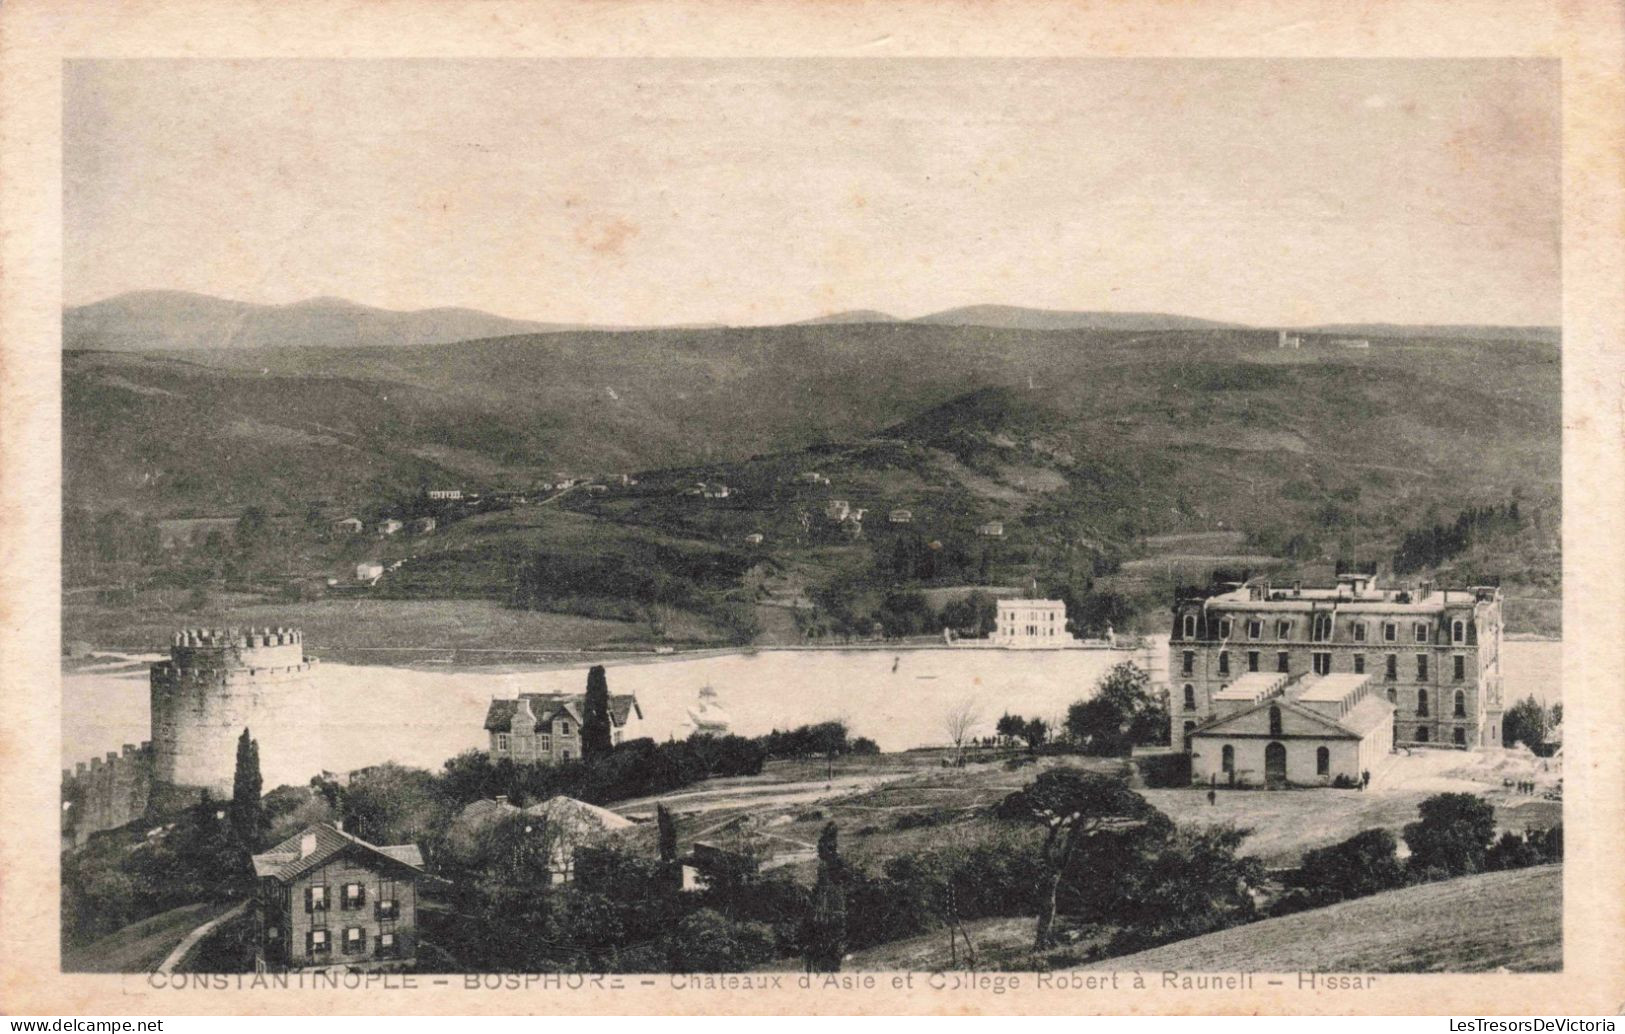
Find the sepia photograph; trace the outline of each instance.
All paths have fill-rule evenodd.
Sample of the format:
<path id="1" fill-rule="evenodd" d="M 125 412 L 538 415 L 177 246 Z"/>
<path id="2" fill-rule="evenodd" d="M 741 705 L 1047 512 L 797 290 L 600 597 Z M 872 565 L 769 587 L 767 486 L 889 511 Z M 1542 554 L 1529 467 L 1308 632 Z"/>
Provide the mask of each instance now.
<path id="1" fill-rule="evenodd" d="M 881 59 L 211 60 L 67 60 L 62 71 L 60 938 L 64 973 L 201 974 L 730 974 L 1163 972 L 1534 973 L 1563 970 L 1564 686 L 1560 73 L 1548 59 Z"/>
<path id="2" fill-rule="evenodd" d="M 1161 3 L 634 0 L 298 0 L 9 0 L 0 10 L 0 953 L 0 1008 L 14 1032 L 188 1034 L 305 1022 L 310 1034 L 656 1016 L 676 1034 L 746 1023 L 973 1026 L 999 1016 L 1128 1034 L 1317 1023 L 1463 1034 L 1608 1034 L 1625 1014 L 1624 722 L 1625 502 L 1625 31 L 1618 0 Z"/>

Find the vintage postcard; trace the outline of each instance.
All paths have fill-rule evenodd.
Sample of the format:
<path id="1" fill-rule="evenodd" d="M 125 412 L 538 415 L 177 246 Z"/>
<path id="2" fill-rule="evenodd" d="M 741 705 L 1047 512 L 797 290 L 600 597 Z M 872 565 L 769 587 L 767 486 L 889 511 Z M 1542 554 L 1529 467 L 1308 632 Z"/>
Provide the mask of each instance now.
<path id="1" fill-rule="evenodd" d="M 1082 5 L 266 5 L 175 3 L 0 10 L 4 191 L 5 773 L 0 987 L 20 1012 L 959 1012 L 1616 1013 L 1625 1008 L 1620 816 L 1620 7 L 1613 5 Z"/>

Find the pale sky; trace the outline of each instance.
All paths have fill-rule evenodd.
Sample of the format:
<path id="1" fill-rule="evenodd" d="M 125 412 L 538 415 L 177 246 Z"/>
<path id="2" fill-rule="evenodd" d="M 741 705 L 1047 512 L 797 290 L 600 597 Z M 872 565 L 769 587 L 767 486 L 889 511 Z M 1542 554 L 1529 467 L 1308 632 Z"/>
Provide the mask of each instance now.
<path id="1" fill-rule="evenodd" d="M 325 294 L 398 310 L 456 304 L 536 320 L 614 324 L 771 323 L 866 307 L 906 317 L 967 304 L 1172 313 L 1266 325 L 1353 322 L 1553 324 L 1559 323 L 1560 161 L 1558 64 L 1538 61 L 662 60 L 431 61 L 70 61 L 64 111 L 64 302 L 75 305 L 134 289 L 176 289 L 277 304 Z"/>

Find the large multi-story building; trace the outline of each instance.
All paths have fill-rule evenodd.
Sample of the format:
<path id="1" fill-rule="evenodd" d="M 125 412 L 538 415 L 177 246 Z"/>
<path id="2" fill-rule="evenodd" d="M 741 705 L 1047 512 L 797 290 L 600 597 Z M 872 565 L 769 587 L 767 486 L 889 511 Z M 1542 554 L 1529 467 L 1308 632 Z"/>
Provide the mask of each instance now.
<path id="1" fill-rule="evenodd" d="M 1394 708 L 1394 743 L 1440 743 L 1471 747 L 1500 744 L 1503 705 L 1500 657 L 1502 638 L 1502 597 L 1499 588 L 1442 589 L 1428 582 L 1406 588 L 1381 588 L 1372 574 L 1340 574 L 1332 587 L 1276 586 L 1255 582 L 1182 597 L 1176 603 L 1169 647 L 1169 677 L 1173 745 L 1184 750 L 1189 733 L 1218 714 L 1214 698 L 1243 676 L 1252 673 L 1292 675 L 1367 674 Z"/>

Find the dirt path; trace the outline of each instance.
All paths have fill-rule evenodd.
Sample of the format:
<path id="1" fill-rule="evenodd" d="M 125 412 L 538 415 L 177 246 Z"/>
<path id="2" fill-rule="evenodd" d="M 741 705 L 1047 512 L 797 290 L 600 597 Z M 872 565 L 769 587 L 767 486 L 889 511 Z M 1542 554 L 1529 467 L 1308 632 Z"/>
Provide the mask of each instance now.
<path id="1" fill-rule="evenodd" d="M 249 904 L 246 900 L 193 929 L 176 945 L 157 967 L 156 973 L 169 974 L 199 942 L 223 922 L 230 920 L 243 913 Z"/>
<path id="2" fill-rule="evenodd" d="M 866 775 L 839 776 L 831 780 L 820 779 L 792 782 L 735 786 L 674 793 L 662 796 L 639 799 L 615 806 L 614 810 L 628 817 L 653 814 L 656 804 L 663 804 L 676 813 L 700 813 L 738 807 L 769 808 L 811 803 L 834 797 L 870 792 L 886 784 L 919 775 L 913 770 L 900 770 L 895 773 L 878 773 Z"/>

